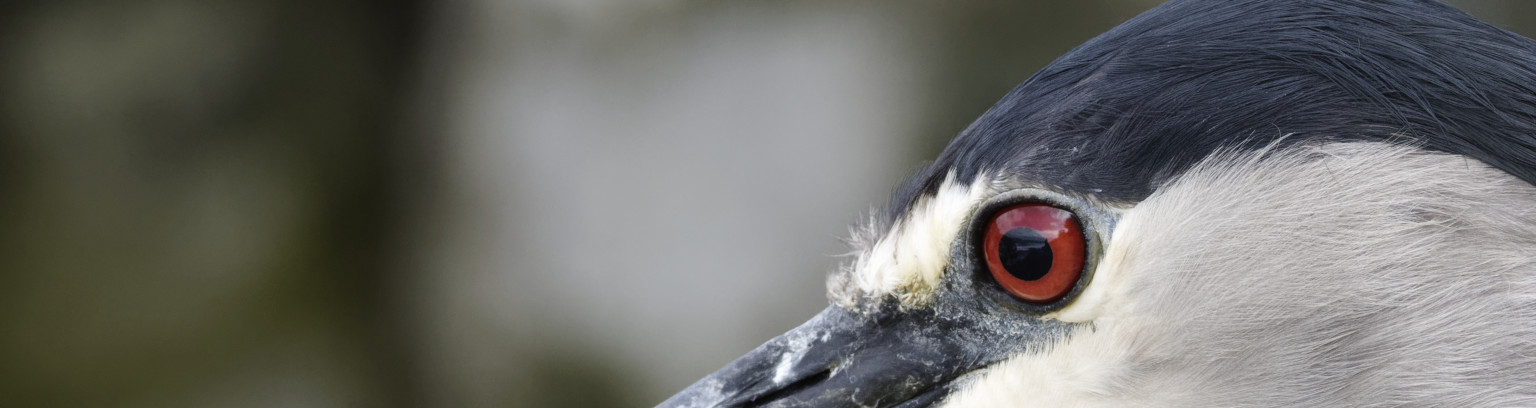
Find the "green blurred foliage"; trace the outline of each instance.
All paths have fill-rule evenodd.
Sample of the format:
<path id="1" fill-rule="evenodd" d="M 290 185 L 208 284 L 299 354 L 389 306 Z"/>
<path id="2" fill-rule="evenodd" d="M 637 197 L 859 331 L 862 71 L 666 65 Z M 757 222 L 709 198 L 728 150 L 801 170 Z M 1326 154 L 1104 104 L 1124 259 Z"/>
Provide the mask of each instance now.
<path id="1" fill-rule="evenodd" d="M 159 1 L 123 2 L 75 1 L 7 4 L 0 33 L 0 154 L 4 164 L 0 222 L 0 406 L 155 406 L 390 405 L 410 398 L 402 357 L 395 320 L 385 316 L 390 269 L 380 251 L 391 244 L 391 192 L 397 187 L 389 148 L 401 136 L 395 129 L 407 81 L 413 39 L 417 5 L 356 2 Z"/>

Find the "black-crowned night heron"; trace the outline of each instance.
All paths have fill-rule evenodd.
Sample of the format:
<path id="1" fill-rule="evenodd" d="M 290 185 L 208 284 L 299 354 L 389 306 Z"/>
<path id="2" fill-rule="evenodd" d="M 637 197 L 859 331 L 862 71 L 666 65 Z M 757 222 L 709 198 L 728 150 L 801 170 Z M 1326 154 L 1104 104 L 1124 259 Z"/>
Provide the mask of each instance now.
<path id="1" fill-rule="evenodd" d="M 954 140 L 932 165 L 896 191 L 888 207 L 855 233 L 856 257 L 830 280 L 831 306 L 805 324 L 765 344 L 661 404 L 668 407 L 861 406 L 1536 406 L 1536 186 L 1536 44 L 1429 0 L 1178 1 L 1158 7 L 1067 53 L 1013 90 Z"/>

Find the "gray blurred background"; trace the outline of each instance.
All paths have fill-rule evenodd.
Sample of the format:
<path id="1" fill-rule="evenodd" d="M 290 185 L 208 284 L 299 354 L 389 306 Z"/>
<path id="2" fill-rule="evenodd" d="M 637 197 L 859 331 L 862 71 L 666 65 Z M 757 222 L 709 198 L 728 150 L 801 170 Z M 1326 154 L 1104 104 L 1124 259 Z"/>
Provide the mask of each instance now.
<path id="1" fill-rule="evenodd" d="M 159 0 L 127 1 L 0 1 L 0 406 L 227 407 L 648 407 L 824 307 L 823 278 L 837 263 L 847 225 L 882 201 L 887 190 L 1014 85 L 1064 51 L 1159 2 L 1155 1 L 995 2 L 572 0 L 322 1 Z M 1536 2 L 1482 0 L 1454 3 L 1505 28 L 1536 34 Z"/>

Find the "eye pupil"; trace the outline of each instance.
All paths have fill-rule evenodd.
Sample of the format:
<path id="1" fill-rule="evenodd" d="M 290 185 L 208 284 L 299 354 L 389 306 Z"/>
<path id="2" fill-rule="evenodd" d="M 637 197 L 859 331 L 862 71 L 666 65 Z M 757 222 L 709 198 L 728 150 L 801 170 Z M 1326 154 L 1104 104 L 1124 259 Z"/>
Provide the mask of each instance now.
<path id="1" fill-rule="evenodd" d="M 1004 234 L 998 244 L 998 254 L 1003 268 L 1012 276 L 1024 281 L 1037 281 L 1049 273 L 1053 264 L 1053 253 L 1047 240 L 1037 232 L 1030 228 L 1012 228 Z"/>

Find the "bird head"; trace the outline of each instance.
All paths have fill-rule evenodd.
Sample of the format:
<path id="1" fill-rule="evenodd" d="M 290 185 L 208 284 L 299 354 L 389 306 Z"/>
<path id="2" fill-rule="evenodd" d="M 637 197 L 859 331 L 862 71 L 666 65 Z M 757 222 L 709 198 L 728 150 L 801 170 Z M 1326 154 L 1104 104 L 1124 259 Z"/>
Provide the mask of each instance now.
<path id="1" fill-rule="evenodd" d="M 897 188 L 888 206 L 854 229 L 855 256 L 829 279 L 830 306 L 806 323 L 764 344 L 661 404 L 665 407 L 1274 406 L 1396 405 L 1517 406 L 1536 404 L 1536 148 L 1536 44 L 1435 1 L 1221 1 L 1175 0 L 1143 14 L 1068 52 L 1014 89 L 954 139 L 933 163 Z"/>

